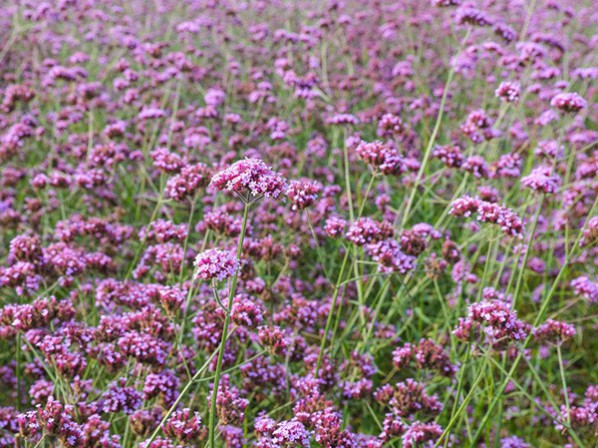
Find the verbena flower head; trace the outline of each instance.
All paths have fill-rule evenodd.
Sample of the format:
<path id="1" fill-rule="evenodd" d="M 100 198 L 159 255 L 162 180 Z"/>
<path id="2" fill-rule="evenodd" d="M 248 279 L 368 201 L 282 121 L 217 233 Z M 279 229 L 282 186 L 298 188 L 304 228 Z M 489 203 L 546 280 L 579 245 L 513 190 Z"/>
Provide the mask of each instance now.
<path id="1" fill-rule="evenodd" d="M 408 170 L 402 158 L 394 147 L 387 143 L 384 143 L 380 141 L 368 142 L 362 141 L 357 146 L 355 150 L 359 157 L 375 169 L 380 170 L 383 174 L 390 175 L 399 175 Z"/>
<path id="2" fill-rule="evenodd" d="M 480 27 L 492 25 L 493 21 L 486 13 L 478 9 L 470 7 L 462 7 L 457 10 L 455 17 L 456 23 L 460 25 L 466 24 L 470 25 L 479 26 L 482 26 Z"/>
<path id="3" fill-rule="evenodd" d="M 449 377 L 453 376 L 458 369 L 451 363 L 448 355 L 439 344 L 429 339 L 421 339 L 418 344 L 407 343 L 393 351 L 393 365 L 399 370 L 406 368 L 412 361 L 417 369 L 425 369 L 436 370 L 442 375 Z"/>
<path id="4" fill-rule="evenodd" d="M 333 125 L 355 125 L 359 123 L 359 119 L 351 114 L 347 114 L 339 113 L 341 114 L 336 114 L 329 117 L 326 120 L 327 123 Z"/>
<path id="5" fill-rule="evenodd" d="M 336 216 L 332 216 L 326 220 L 324 228 L 325 231 L 328 236 L 334 238 L 341 236 L 344 232 L 348 222 L 344 219 Z"/>
<path id="6" fill-rule="evenodd" d="M 598 283 L 593 281 L 586 276 L 580 276 L 571 281 L 571 286 L 576 294 L 579 295 L 587 300 L 591 303 L 598 303 Z"/>
<path id="7" fill-rule="evenodd" d="M 520 238 L 523 236 L 524 227 L 521 219 L 513 211 L 502 205 L 485 201 L 478 198 L 473 198 L 468 196 L 464 196 L 455 200 L 451 205 L 449 212 L 451 215 L 459 217 L 468 217 L 476 213 L 478 221 L 491 223 L 499 225 L 504 232 L 508 235 Z"/>
<path id="8" fill-rule="evenodd" d="M 181 172 L 168 180 L 166 187 L 166 195 L 176 201 L 180 202 L 186 199 L 194 196 L 199 189 L 207 185 L 210 173 L 209 169 L 203 163 L 196 163 L 198 164 L 182 166 Z"/>
<path id="9" fill-rule="evenodd" d="M 533 190 L 549 194 L 553 194 L 557 192 L 560 185 L 561 184 L 560 179 L 557 175 L 553 174 L 552 168 L 547 166 L 542 166 L 534 169 L 529 175 L 522 178 L 521 180 L 521 184 Z"/>
<path id="10" fill-rule="evenodd" d="M 425 423 L 419 421 L 415 421 L 408 427 L 402 437 L 402 446 L 405 448 L 414 448 L 420 446 L 425 446 L 425 442 L 435 442 L 443 434 L 443 430 L 441 426 L 434 422 Z"/>
<path id="11" fill-rule="evenodd" d="M 309 448 L 311 435 L 302 423 L 296 420 L 277 422 L 265 416 L 259 417 L 256 421 L 256 432 L 258 432 L 259 436 L 256 446 L 262 448 L 278 447 L 291 448 Z"/>
<path id="12" fill-rule="evenodd" d="M 459 168 L 463 164 L 464 158 L 462 151 L 460 147 L 456 145 L 445 145 L 443 146 L 436 146 L 432 153 L 432 157 L 440 159 L 444 165 L 450 168 Z"/>
<path id="13" fill-rule="evenodd" d="M 511 437 L 506 437 L 500 440 L 500 448 L 530 448 L 530 445 L 520 438 L 515 436 L 509 436 Z"/>
<path id="14" fill-rule="evenodd" d="M 277 198 L 285 191 L 286 181 L 281 175 L 275 172 L 267 165 L 263 161 L 258 159 L 247 158 L 236 162 L 229 167 L 217 173 L 212 177 L 211 184 L 220 191 L 231 191 L 242 195 L 247 194 L 254 197 L 266 197 Z"/>
<path id="15" fill-rule="evenodd" d="M 565 322 L 555 320 L 551 319 L 547 319 L 545 323 L 534 329 L 533 333 L 534 337 L 537 341 L 548 341 L 554 343 L 564 342 L 570 339 L 576 335 L 576 331 L 574 326 Z"/>
<path id="16" fill-rule="evenodd" d="M 444 7 L 457 6 L 461 4 L 461 0 L 431 0 L 432 5 L 438 7 Z"/>
<path id="17" fill-rule="evenodd" d="M 292 210 L 301 210 L 306 208 L 313 204 L 317 198 L 322 188 L 320 184 L 317 182 L 306 179 L 297 180 L 291 181 L 286 192 L 287 197 L 292 201 Z"/>
<path id="18" fill-rule="evenodd" d="M 383 240 L 393 235 L 393 231 L 392 226 L 387 222 L 379 222 L 367 217 L 362 217 L 353 223 L 346 234 L 346 238 L 353 243 L 359 246 Z"/>
<path id="19" fill-rule="evenodd" d="M 230 251 L 226 251 L 215 249 L 210 249 L 197 255 L 194 262 L 195 270 L 195 277 L 204 280 L 209 281 L 213 280 L 222 281 L 233 276 L 239 267 L 239 261 L 234 253 Z"/>
<path id="20" fill-rule="evenodd" d="M 551 99 L 550 104 L 551 106 L 560 110 L 564 112 L 578 112 L 583 109 L 587 107 L 587 101 L 582 97 L 579 94 L 571 92 L 573 93 L 560 93 L 556 95 Z"/>
<path id="21" fill-rule="evenodd" d="M 518 100 L 520 96 L 521 92 L 521 88 L 519 83 L 507 81 L 506 82 L 502 82 L 496 90 L 495 93 L 496 96 L 505 102 L 514 102 Z"/>
<path id="22" fill-rule="evenodd" d="M 529 325 L 517 318 L 517 313 L 511 309 L 510 304 L 501 300 L 485 300 L 469 306 L 467 319 L 461 319 L 457 328 L 453 333 L 459 339 L 465 341 L 469 341 L 471 333 L 477 326 L 481 326 L 488 340 L 492 346 L 498 346 L 503 345 L 511 341 L 521 341 L 525 339 L 529 333 Z"/>
<path id="23" fill-rule="evenodd" d="M 203 438 L 206 434 L 206 430 L 202 423 L 201 418 L 198 412 L 192 412 L 188 407 L 180 411 L 174 411 L 166 422 L 163 429 L 165 434 L 181 443 L 190 442 L 194 442 Z"/>
<path id="24" fill-rule="evenodd" d="M 587 246 L 592 244 L 598 242 L 598 216 L 592 216 L 588 221 L 582 237 L 580 240 L 580 246 Z"/>

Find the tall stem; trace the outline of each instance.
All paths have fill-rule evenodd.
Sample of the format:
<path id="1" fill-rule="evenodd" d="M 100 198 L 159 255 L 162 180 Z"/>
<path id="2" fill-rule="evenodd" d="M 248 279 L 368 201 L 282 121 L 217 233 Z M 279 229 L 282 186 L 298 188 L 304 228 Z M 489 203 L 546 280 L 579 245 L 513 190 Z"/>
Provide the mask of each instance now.
<path id="1" fill-rule="evenodd" d="M 214 379 L 213 388 L 210 406 L 209 421 L 209 447 L 215 448 L 216 401 L 221 373 L 224 353 L 228 335 L 228 330 L 230 322 L 230 312 L 232 307 L 238 280 L 238 269 L 233 276 L 229 293 L 224 325 L 220 345 Z M 245 201 L 241 233 L 239 239 L 237 249 L 237 260 L 240 261 L 246 230 L 248 218 L 248 214 L 250 205 L 249 201 Z"/>
<path id="2" fill-rule="evenodd" d="M 524 274 L 532 247 L 533 242 L 540 214 L 543 208 L 545 198 L 545 194 L 542 194 L 538 208 L 532 226 L 529 240 L 524 252 L 522 264 L 520 268 L 518 277 L 513 298 L 513 303 L 512 308 L 514 309 L 519 297 L 520 291 L 521 293 L 522 282 Z M 510 282 L 514 277 L 514 272 L 511 277 Z"/>
<path id="3" fill-rule="evenodd" d="M 451 67 L 448 74 L 446 83 L 445 84 L 435 124 L 427 146 L 425 150 L 423 159 L 415 180 L 402 217 L 401 228 L 404 228 L 409 218 L 409 216 L 418 187 L 425 172 L 427 163 L 430 157 L 431 151 L 435 143 L 441 124 L 444 112 L 444 110 L 450 87 L 455 71 L 454 67 Z M 471 32 L 469 28 L 462 42 L 458 54 L 460 54 Z"/>
<path id="4" fill-rule="evenodd" d="M 345 254 L 339 274 L 335 286 L 330 310 L 328 315 L 326 324 L 322 338 L 320 346 L 320 350 L 318 354 L 315 373 L 315 378 L 317 378 L 321 364 L 328 336 L 328 334 L 330 331 L 334 313 L 339 295 L 342 280 L 344 276 L 345 270 L 346 265 L 349 257 L 349 249 L 347 249 Z"/>

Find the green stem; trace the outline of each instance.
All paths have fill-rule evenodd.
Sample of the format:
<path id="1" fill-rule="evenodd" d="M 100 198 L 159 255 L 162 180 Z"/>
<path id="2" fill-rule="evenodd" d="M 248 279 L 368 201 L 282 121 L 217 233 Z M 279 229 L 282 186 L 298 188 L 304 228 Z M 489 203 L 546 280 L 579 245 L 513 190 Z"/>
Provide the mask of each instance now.
<path id="1" fill-rule="evenodd" d="M 559 369 L 562 383 L 563 391 L 567 413 L 567 423 L 569 424 L 571 423 L 570 418 L 570 406 L 569 395 L 567 389 L 567 385 L 565 377 L 564 366 L 562 357 L 561 348 L 560 344 L 557 344 L 556 349 L 557 347 L 557 353 L 559 365 Z"/>
<path id="2" fill-rule="evenodd" d="M 335 309 L 340 290 L 342 278 L 343 278 L 345 269 L 349 256 L 349 250 L 347 249 L 335 286 L 330 310 L 328 315 L 324 333 L 322 337 L 320 348 L 316 365 L 315 378 L 317 378 L 327 340 Z"/>
<path id="3" fill-rule="evenodd" d="M 454 67 L 451 67 L 444 88 L 436 121 L 433 131 L 425 151 L 423 159 L 406 206 L 401 223 L 401 228 L 404 228 L 407 222 L 419 184 L 423 176 L 434 145 L 439 131 L 443 116 L 446 102 L 454 74 Z M 470 35 L 471 29 L 469 29 L 461 44 L 461 49 Z"/>
<path id="4" fill-rule="evenodd" d="M 216 403 L 218 390 L 222 367 L 224 353 L 228 335 L 228 330 L 230 323 L 230 311 L 231 311 L 238 281 L 238 269 L 232 278 L 231 287 L 229 292 L 227 308 L 217 361 L 215 375 L 210 406 L 208 431 L 209 429 L 209 447 L 215 448 Z M 246 230 L 250 205 L 249 201 L 245 201 L 243 216 L 242 227 L 237 248 L 237 260 L 240 261 Z"/>
<path id="5" fill-rule="evenodd" d="M 521 290 L 523 277 L 529 257 L 530 252 L 538 222 L 541 211 L 542 211 L 545 198 L 545 194 L 542 194 L 539 206 L 533 221 L 530 237 L 527 245 L 523 259 L 522 265 L 520 268 L 518 277 L 513 298 L 513 304 L 512 306 L 514 310 L 519 295 Z"/>
<path id="6" fill-rule="evenodd" d="M 443 439 L 449 435 L 451 429 L 469 402 L 476 390 L 479 384 L 483 378 L 483 373 L 485 372 L 488 362 L 486 358 L 478 374 L 467 395 L 464 399 L 461 405 L 453 415 L 440 438 L 438 440 L 435 446 L 436 447 L 443 443 Z"/>

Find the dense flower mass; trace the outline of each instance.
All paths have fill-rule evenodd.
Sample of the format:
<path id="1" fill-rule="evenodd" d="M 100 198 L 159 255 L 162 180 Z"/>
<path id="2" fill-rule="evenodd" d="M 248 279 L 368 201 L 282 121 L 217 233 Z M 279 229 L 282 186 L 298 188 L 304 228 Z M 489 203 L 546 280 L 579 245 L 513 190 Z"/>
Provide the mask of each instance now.
<path id="1" fill-rule="evenodd" d="M 510 340 L 519 341 L 525 339 L 528 334 L 528 324 L 517 319 L 517 314 L 510 309 L 510 304 L 504 301 L 500 300 L 484 301 L 473 304 L 468 308 L 468 313 L 467 318 L 460 320 L 458 327 L 453 333 L 460 339 L 467 341 L 471 336 L 471 332 L 477 325 L 481 325 L 489 341 L 493 344 L 498 344 Z"/>
<path id="2" fill-rule="evenodd" d="M 0 2 L 0 448 L 271 448 L 594 447 L 598 436 L 598 311 L 598 3 L 594 0 L 270 0 L 266 1 L 210 0 L 22 0 Z"/>

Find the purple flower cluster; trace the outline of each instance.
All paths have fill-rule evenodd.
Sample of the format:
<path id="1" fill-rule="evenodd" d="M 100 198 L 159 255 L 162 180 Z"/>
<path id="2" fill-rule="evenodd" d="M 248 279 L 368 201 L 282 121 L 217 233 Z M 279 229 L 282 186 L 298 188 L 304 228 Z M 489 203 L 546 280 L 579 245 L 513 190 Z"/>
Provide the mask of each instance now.
<path id="1" fill-rule="evenodd" d="M 302 210 L 312 205 L 316 200 L 322 188 L 321 185 L 316 182 L 305 179 L 300 180 L 291 181 L 286 192 L 287 196 L 292 203 L 292 210 Z"/>
<path id="2" fill-rule="evenodd" d="M 555 343 L 567 341 L 576 335 L 576 331 L 574 326 L 565 322 L 548 319 L 545 323 L 534 329 L 533 334 L 537 341 L 550 341 Z"/>
<path id="3" fill-rule="evenodd" d="M 239 261 L 234 253 L 229 251 L 223 251 L 216 249 L 211 249 L 197 255 L 194 262 L 195 270 L 195 276 L 200 279 L 208 281 L 213 280 L 222 281 L 233 276 L 239 267 Z"/>
<path id="4" fill-rule="evenodd" d="M 507 82 L 502 82 L 496 90 L 495 95 L 503 101 L 509 103 L 517 101 L 520 98 L 521 90 L 519 83 L 510 82 L 506 81 Z"/>
<path id="5" fill-rule="evenodd" d="M 559 93 L 552 98 L 550 102 L 551 106 L 565 112 L 578 112 L 583 109 L 587 107 L 587 101 L 578 94 L 576 93 Z"/>
<path id="6" fill-rule="evenodd" d="M 393 364 L 399 370 L 403 369 L 413 362 L 416 368 L 422 370 L 434 370 L 445 376 L 451 377 L 456 373 L 457 367 L 452 364 L 449 357 L 442 347 L 431 339 L 421 339 L 418 344 L 405 343 L 402 347 L 399 347 L 393 351 Z"/>
<path id="7" fill-rule="evenodd" d="M 545 166 L 534 168 L 531 173 L 521 179 L 521 184 L 535 191 L 538 191 L 547 194 L 553 194 L 557 192 L 561 182 L 559 177 L 552 173 L 552 168 Z"/>
<path id="8" fill-rule="evenodd" d="M 252 197 L 269 197 L 276 198 L 285 191 L 286 183 L 285 179 L 279 174 L 275 172 L 261 160 L 248 158 L 236 162 L 229 167 L 217 173 L 212 177 L 211 184 L 217 189 L 223 191 L 229 191 L 241 194 L 249 193 Z"/>
<path id="9" fill-rule="evenodd" d="M 481 302 L 470 305 L 468 309 L 468 314 L 466 318 L 460 320 L 458 326 L 453 332 L 456 337 L 463 341 L 469 341 L 470 337 L 477 326 L 481 325 L 488 340 L 492 345 L 499 345 L 511 341 L 521 341 L 525 339 L 529 333 L 529 325 L 517 318 L 517 313 L 511 309 L 510 304 L 502 300 L 485 300 Z"/>
<path id="10" fill-rule="evenodd" d="M 377 170 L 386 175 L 399 175 L 407 171 L 407 167 L 396 149 L 386 142 L 386 144 L 380 141 L 368 142 L 361 141 L 354 150 L 358 156 L 374 169 Z"/>
<path id="11" fill-rule="evenodd" d="M 374 220 L 366 217 L 359 219 L 350 226 L 345 236 L 349 241 L 358 246 L 362 246 L 384 240 L 392 236 L 393 232 L 393 228 L 389 223 L 384 221 L 380 222 Z"/>
<path id="12" fill-rule="evenodd" d="M 498 225 L 504 233 L 510 236 L 515 236 L 519 238 L 523 237 L 524 227 L 522 221 L 513 211 L 503 205 L 498 204 L 485 201 L 479 198 L 473 198 L 469 196 L 464 196 L 457 199 L 451 203 L 450 214 L 457 217 L 471 217 L 475 212 L 478 221 Z"/>

